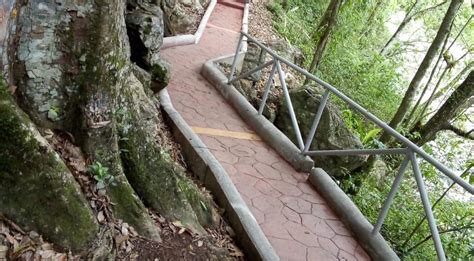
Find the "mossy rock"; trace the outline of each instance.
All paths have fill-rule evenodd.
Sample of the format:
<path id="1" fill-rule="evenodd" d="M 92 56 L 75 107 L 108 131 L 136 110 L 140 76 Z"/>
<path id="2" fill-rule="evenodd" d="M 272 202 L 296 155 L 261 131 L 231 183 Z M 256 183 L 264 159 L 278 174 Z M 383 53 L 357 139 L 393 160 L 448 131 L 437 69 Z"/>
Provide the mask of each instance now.
<path id="1" fill-rule="evenodd" d="M 348 128 L 341 117 L 342 113 L 332 102 L 328 101 L 324 110 L 314 139 L 309 150 L 332 150 L 355 149 L 362 149 L 363 145 L 359 138 Z M 321 91 L 315 87 L 307 86 L 293 89 L 290 92 L 291 99 L 302 135 L 304 139 L 308 136 L 317 110 L 319 106 L 321 98 Z M 367 157 L 359 155 L 360 156 L 314 156 L 313 159 L 318 167 L 325 169 L 328 173 L 339 178 L 362 166 Z M 287 103 L 285 100 L 281 106 L 275 122 L 275 125 L 288 137 L 296 144 L 296 136 L 287 107 Z"/>
<path id="2" fill-rule="evenodd" d="M 157 93 L 163 89 L 168 86 L 170 79 L 170 67 L 169 63 L 163 60 L 159 60 L 158 62 L 152 65 L 151 70 L 151 88 L 154 93 Z"/>

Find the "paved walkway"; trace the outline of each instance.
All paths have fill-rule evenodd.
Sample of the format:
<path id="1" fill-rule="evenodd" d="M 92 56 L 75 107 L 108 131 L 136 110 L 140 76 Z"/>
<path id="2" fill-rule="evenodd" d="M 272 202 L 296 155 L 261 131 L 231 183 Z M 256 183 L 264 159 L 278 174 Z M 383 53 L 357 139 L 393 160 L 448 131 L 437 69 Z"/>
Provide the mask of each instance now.
<path id="1" fill-rule="evenodd" d="M 168 89 L 174 106 L 205 143 L 228 173 L 269 240 L 282 260 L 370 260 L 367 255 L 323 199 L 307 181 L 307 174 L 297 172 L 271 148 L 261 141 L 213 86 L 206 81 L 200 74 L 201 67 L 207 60 L 235 52 L 240 29 L 243 10 L 243 3 L 227 0 L 227 2 L 219 1 L 212 15 L 199 45 L 193 45 L 170 48 L 162 51 L 162 55 L 172 64 L 172 77 Z"/>

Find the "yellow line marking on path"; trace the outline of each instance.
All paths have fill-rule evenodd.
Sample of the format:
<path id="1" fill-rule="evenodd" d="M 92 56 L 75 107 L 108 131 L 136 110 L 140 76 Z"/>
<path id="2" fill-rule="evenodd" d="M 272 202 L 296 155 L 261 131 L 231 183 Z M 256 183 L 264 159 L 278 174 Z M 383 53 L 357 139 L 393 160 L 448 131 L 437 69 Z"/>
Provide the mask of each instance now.
<path id="1" fill-rule="evenodd" d="M 229 131 L 225 130 L 209 128 L 195 127 L 191 127 L 194 132 L 198 134 L 203 134 L 213 136 L 227 137 L 232 138 L 246 140 L 255 140 L 260 141 L 261 139 L 259 136 L 254 133 L 242 132 Z"/>

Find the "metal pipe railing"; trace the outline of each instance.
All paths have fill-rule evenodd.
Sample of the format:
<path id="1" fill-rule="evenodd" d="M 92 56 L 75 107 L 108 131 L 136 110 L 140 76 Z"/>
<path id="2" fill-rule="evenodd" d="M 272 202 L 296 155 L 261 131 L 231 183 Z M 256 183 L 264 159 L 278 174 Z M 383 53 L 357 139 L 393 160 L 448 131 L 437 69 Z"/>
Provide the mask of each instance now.
<path id="1" fill-rule="evenodd" d="M 417 154 L 447 176 L 456 183 L 472 194 L 474 194 L 474 187 L 455 174 L 454 172 L 428 154 L 422 149 L 381 120 L 344 94 L 328 83 L 327 83 L 313 75 L 284 58 L 280 56 L 272 50 L 268 48 L 246 33 L 242 32 L 240 33 L 248 38 L 247 39 L 251 41 L 261 48 L 265 49 L 265 51 L 275 59 L 285 64 L 300 73 L 312 80 L 313 80 L 351 106 L 351 108 L 359 112 L 400 142 L 405 146 L 413 150 Z"/>
<path id="2" fill-rule="evenodd" d="M 304 155 L 313 156 L 342 156 L 369 155 L 394 155 L 405 154 L 407 150 L 406 148 L 391 148 L 387 149 L 355 149 L 333 150 L 323 150 L 313 151 L 309 151 Z"/>
<path id="3" fill-rule="evenodd" d="M 279 55 L 246 33 L 242 32 L 239 41 L 232 65 L 231 72 L 228 79 L 229 84 L 237 80 L 248 76 L 272 64 L 274 64 L 265 85 L 261 103 L 257 114 L 262 115 L 265 106 L 271 89 L 274 76 L 277 71 L 280 80 L 288 110 L 296 136 L 298 146 L 303 155 L 312 156 L 342 156 L 365 155 L 406 155 L 401 165 L 393 183 L 390 191 L 381 209 L 376 223 L 372 231 L 372 235 L 379 233 L 385 219 L 398 189 L 402 181 L 405 172 L 410 162 L 412 167 L 420 196 L 433 238 L 434 244 L 439 260 L 446 260 L 439 233 L 420 169 L 416 155 L 418 155 L 471 194 L 474 194 L 474 187 L 460 177 L 453 171 L 448 168 L 428 154 L 422 149 L 354 101 L 331 85 L 313 75 L 284 58 Z M 309 151 L 317 130 L 318 126 L 324 110 L 329 99 L 330 94 L 334 94 L 346 103 L 353 109 L 360 113 L 389 134 L 403 144 L 403 148 L 325 150 Z M 309 133 L 304 143 L 288 90 L 285 80 L 285 76 L 281 66 L 281 62 L 286 65 L 322 86 L 326 90 L 322 96 Z M 243 74 L 238 77 L 234 77 L 239 56 L 244 38 L 261 48 L 261 51 L 257 67 Z M 265 59 L 262 54 L 268 54 L 272 57 L 271 61 L 262 64 Z"/>
<path id="4" fill-rule="evenodd" d="M 326 90 L 323 95 L 321 99 L 320 104 L 314 118 L 310 132 L 307 138 L 303 152 L 307 154 L 308 156 L 308 152 L 316 133 L 316 131 L 325 108 L 327 102 L 329 98 L 330 92 L 329 90 Z"/>

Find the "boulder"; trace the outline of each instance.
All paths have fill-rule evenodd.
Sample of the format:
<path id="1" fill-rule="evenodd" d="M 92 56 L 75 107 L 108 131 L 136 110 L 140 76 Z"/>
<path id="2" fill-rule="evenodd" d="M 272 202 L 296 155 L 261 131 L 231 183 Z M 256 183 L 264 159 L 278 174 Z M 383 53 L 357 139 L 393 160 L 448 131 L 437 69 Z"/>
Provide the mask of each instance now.
<path id="1" fill-rule="evenodd" d="M 304 61 L 304 56 L 301 50 L 298 48 L 292 45 L 285 39 L 273 39 L 266 42 L 266 46 L 275 51 L 281 56 L 292 62 L 297 65 L 302 66 Z"/>
<path id="2" fill-rule="evenodd" d="M 162 0 L 161 5 L 164 12 L 164 20 L 166 29 L 165 36 L 169 36 L 185 34 L 193 34 L 196 32 L 191 32 L 196 26 L 196 24 L 200 23 L 201 14 L 204 13 L 204 7 L 207 6 L 210 0 Z"/>
<path id="3" fill-rule="evenodd" d="M 142 1 L 130 1 L 126 17 L 127 32 L 131 45 L 131 60 L 136 63 L 139 67 L 149 72 L 151 76 L 151 81 L 149 86 L 154 93 L 157 93 L 168 85 L 170 78 L 170 67 L 169 63 L 162 59 L 159 55 L 159 51 L 163 41 L 163 13 L 158 5 L 151 3 L 145 3 Z"/>
<path id="4" fill-rule="evenodd" d="M 353 149 L 360 149 L 364 147 L 358 137 L 351 132 L 342 120 L 340 110 L 332 103 L 328 102 L 324 111 L 314 140 L 311 145 L 310 150 L 330 150 Z M 290 91 L 290 96 L 304 140 L 307 137 L 314 119 L 315 114 L 319 106 L 322 92 L 314 87 L 300 87 Z M 366 160 L 366 156 L 318 156 L 313 158 L 317 167 L 321 167 L 334 177 L 340 178 L 361 166 Z M 287 108 L 287 103 L 285 100 L 279 109 L 279 113 L 274 124 L 296 144 L 296 137 Z"/>
<path id="5" fill-rule="evenodd" d="M 129 3 L 128 9 L 126 16 L 127 33 L 131 44 L 132 55 L 131 59 L 144 69 L 148 69 L 151 65 L 160 61 L 158 54 L 160 48 L 163 42 L 164 25 L 163 24 L 163 13 L 158 5 L 138 1 L 137 3 Z"/>

